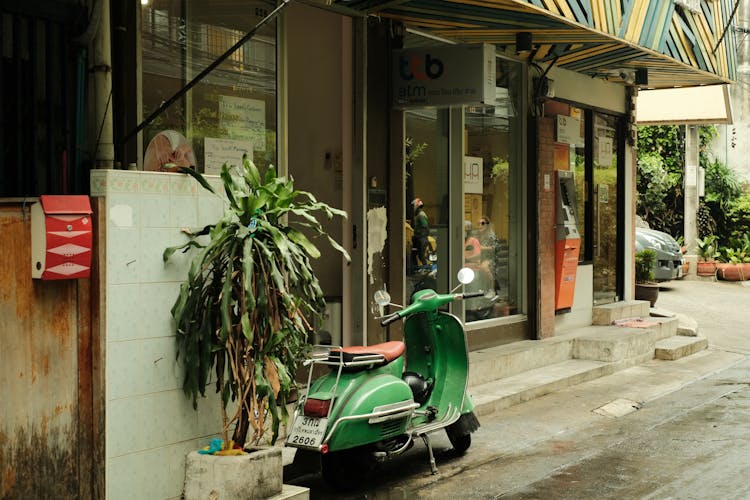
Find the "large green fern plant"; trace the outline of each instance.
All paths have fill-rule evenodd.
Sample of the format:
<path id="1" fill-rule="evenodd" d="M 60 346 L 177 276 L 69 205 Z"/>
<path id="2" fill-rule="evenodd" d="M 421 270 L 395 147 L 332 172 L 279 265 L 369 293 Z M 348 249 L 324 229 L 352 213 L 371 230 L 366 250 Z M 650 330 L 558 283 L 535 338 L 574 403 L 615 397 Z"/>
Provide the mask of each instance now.
<path id="1" fill-rule="evenodd" d="M 272 430 L 271 443 L 276 441 L 280 424 L 287 419 L 286 403 L 294 384 L 294 374 L 308 347 L 308 336 L 314 316 L 321 313 L 325 306 L 323 293 L 311 268 L 311 259 L 319 257 L 320 251 L 305 234 L 327 237 L 331 245 L 349 259 L 347 252 L 324 231 L 316 215 L 347 217 L 345 213 L 316 200 L 312 194 L 295 190 L 292 178 L 277 176 L 273 167 L 267 170 L 263 179 L 255 165 L 245 157 L 242 168 L 223 166 L 221 176 L 228 207 L 221 219 L 197 232 L 191 232 L 187 244 L 165 249 L 163 257 L 166 262 L 175 252 L 198 248 L 172 311 L 177 330 L 178 354 L 185 366 L 183 389 L 196 408 L 199 395 L 204 396 L 212 369 L 216 374 L 216 390 L 221 394 L 224 442 L 228 443 L 228 429 L 234 424 L 233 441 L 237 444 L 258 444 L 270 426 Z M 206 190 L 216 193 L 202 175 L 190 169 L 182 169 L 183 173 L 191 174 Z M 230 400 L 237 403 L 232 415 L 227 414 Z"/>

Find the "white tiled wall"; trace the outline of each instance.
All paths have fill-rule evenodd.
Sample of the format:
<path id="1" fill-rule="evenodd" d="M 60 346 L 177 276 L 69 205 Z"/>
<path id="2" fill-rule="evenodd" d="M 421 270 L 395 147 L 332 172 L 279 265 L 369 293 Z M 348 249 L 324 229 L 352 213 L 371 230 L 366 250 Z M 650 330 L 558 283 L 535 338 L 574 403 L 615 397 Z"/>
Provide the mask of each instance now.
<path id="1" fill-rule="evenodd" d="M 180 228 L 195 229 L 216 220 L 224 211 L 224 201 L 204 189 L 191 177 L 180 174 L 107 170 L 94 170 L 91 179 L 91 194 L 106 198 L 106 390 L 106 490 L 108 499 L 144 498 L 155 499 L 180 498 L 184 479 L 184 458 L 187 453 L 205 445 L 221 428 L 219 400 L 208 387 L 207 398 L 199 402 L 196 412 L 182 390 L 182 371 L 176 357 L 176 344 L 170 311 L 179 291 L 179 284 L 186 278 L 191 254 L 176 253 L 166 264 L 161 257 L 165 248 L 187 241 Z M 219 178 L 209 178 L 215 188 L 219 186 Z"/>

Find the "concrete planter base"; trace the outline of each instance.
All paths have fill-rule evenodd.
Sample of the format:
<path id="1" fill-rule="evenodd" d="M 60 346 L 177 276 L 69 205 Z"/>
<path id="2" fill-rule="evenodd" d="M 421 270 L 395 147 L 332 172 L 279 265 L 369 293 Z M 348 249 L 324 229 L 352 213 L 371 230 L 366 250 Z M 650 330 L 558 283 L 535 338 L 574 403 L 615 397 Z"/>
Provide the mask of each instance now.
<path id="1" fill-rule="evenodd" d="M 184 497 L 186 500 L 233 499 L 253 500 L 270 498 L 281 494 L 283 483 L 282 451 L 280 447 L 269 447 L 256 450 L 248 454 L 237 456 L 220 456 L 199 454 L 196 450 L 186 457 L 186 473 Z"/>

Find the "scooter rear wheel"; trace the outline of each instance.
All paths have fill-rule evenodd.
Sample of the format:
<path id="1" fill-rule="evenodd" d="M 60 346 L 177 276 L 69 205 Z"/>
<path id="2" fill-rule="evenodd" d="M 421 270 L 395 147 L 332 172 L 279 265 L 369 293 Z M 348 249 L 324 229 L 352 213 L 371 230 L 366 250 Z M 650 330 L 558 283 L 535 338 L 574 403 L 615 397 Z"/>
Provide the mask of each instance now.
<path id="1" fill-rule="evenodd" d="M 365 482 L 373 464 L 373 460 L 371 459 L 369 447 L 358 447 L 350 449 L 327 453 L 321 456 L 321 465 L 323 477 L 327 484 L 338 490 L 351 490 L 360 486 Z"/>

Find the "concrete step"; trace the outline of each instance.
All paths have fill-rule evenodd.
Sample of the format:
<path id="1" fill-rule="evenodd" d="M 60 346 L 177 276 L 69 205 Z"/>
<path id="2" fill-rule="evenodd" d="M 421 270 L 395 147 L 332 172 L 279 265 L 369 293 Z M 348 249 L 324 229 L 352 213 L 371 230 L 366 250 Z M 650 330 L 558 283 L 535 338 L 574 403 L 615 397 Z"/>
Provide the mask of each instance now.
<path id="1" fill-rule="evenodd" d="M 592 314 L 592 324 L 602 326 L 609 325 L 618 320 L 626 318 L 641 317 L 645 317 L 649 316 L 650 305 L 648 301 L 635 300 L 617 302 L 594 307 Z"/>
<path id="2" fill-rule="evenodd" d="M 469 352 L 469 386 L 476 386 L 496 380 L 506 378 L 529 370 L 564 361 L 572 358 L 572 351 L 574 336 L 570 335 L 563 335 L 549 339 L 522 341 L 475 351 Z"/>
<path id="3" fill-rule="evenodd" d="M 678 317 L 674 316 L 652 316 L 631 318 L 624 318 L 614 322 L 614 326 L 621 326 L 635 328 L 649 329 L 654 331 L 656 340 L 660 340 L 666 338 L 677 335 L 680 325 Z"/>
<path id="4" fill-rule="evenodd" d="M 574 342 L 573 353 L 573 359 L 591 360 L 614 363 L 618 363 L 633 359 L 639 362 L 653 358 L 653 350 L 657 339 L 655 330 L 648 328 L 636 328 L 625 326 L 593 326 L 581 329 Z"/>
<path id="5" fill-rule="evenodd" d="M 309 500 L 310 496 L 310 492 L 309 488 L 300 486 L 293 485 L 283 484 L 281 493 L 268 498 L 268 500 Z"/>
<path id="6" fill-rule="evenodd" d="M 693 337 L 680 335 L 676 335 L 657 342 L 655 348 L 655 356 L 657 359 L 673 361 L 696 353 L 706 349 L 708 345 L 707 338 L 698 336 Z"/>
<path id="7" fill-rule="evenodd" d="M 620 325 L 596 325 L 578 329 L 572 333 L 544 340 L 519 342 L 470 353 L 469 392 L 472 396 L 478 415 L 484 415 L 593 379 L 652 360 L 658 343 L 664 339 L 676 337 L 678 321 L 676 317 L 636 318 L 630 316 L 628 320 L 617 320 Z M 639 303 L 630 312 L 641 310 Z"/>
<path id="8" fill-rule="evenodd" d="M 572 359 L 601 361 L 631 366 L 653 358 L 655 344 L 658 340 L 676 335 L 678 321 L 674 318 L 647 318 L 643 320 L 632 318 L 622 326 L 591 326 L 577 329 L 573 332 L 547 339 L 522 341 L 475 351 L 469 353 L 469 386 L 473 387 L 514 376 L 532 370 Z M 628 328 L 627 324 L 638 324 Z"/>
<path id="9" fill-rule="evenodd" d="M 495 381 L 475 386 L 469 386 L 469 392 L 475 405 L 475 413 L 479 416 L 488 415 L 505 408 L 590 380 L 613 373 L 616 369 L 616 364 L 599 361 L 571 359 L 541 367 L 533 369 Z"/>

